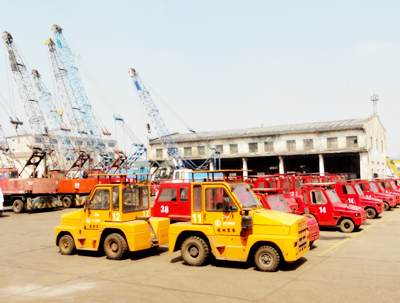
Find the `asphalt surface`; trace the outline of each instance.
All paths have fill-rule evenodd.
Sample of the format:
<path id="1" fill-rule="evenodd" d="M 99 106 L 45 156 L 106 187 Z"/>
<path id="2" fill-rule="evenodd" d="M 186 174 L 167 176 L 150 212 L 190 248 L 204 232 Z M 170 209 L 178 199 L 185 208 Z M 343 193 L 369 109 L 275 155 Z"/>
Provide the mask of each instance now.
<path id="1" fill-rule="evenodd" d="M 0 220 L 0 302 L 71 302 L 77 300 L 83 302 L 261 302 L 400 302 L 400 209 L 383 213 L 380 218 L 369 220 L 358 232 L 350 234 L 341 233 L 338 229 L 325 229 L 321 231 L 321 239 L 316 241 L 312 249 L 305 257 L 290 265 L 286 264 L 274 273 L 258 272 L 251 264 L 223 261 L 215 261 L 204 267 L 192 267 L 184 265 L 179 252 L 169 253 L 166 247 L 160 247 L 156 252 L 146 251 L 128 254 L 126 259 L 118 261 L 107 260 L 103 254 L 84 252 L 69 256 L 61 255 L 54 243 L 54 227 L 59 224 L 60 215 L 73 209 L 24 214 L 4 213 Z"/>

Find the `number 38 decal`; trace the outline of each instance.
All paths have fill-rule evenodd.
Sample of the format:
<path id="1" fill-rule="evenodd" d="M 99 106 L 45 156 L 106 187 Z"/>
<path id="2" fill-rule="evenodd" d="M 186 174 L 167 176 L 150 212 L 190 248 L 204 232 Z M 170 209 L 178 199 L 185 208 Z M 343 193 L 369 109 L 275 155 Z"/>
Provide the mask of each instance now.
<path id="1" fill-rule="evenodd" d="M 319 207 L 320 214 L 321 213 L 326 213 L 326 207 Z"/>
<path id="2" fill-rule="evenodd" d="M 161 213 L 169 213 L 169 207 L 167 206 L 162 205 L 161 208 Z"/>

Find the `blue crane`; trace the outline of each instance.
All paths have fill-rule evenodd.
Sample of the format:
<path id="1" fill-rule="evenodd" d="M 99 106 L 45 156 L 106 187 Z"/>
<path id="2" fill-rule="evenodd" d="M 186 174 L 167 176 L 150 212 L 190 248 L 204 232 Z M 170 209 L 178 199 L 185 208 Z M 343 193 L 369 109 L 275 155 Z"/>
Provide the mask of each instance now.
<path id="1" fill-rule="evenodd" d="M 54 33 L 55 44 L 61 59 L 68 72 L 68 80 L 69 80 L 73 95 L 77 103 L 80 111 L 86 119 L 88 125 L 87 132 L 90 145 L 94 148 L 95 154 L 103 158 L 104 161 L 109 161 L 109 157 L 105 152 L 105 144 L 102 135 L 110 135 L 110 133 L 101 129 L 98 122 L 95 117 L 80 74 L 76 62 L 75 57 L 63 34 L 63 30 L 59 25 L 55 25 L 51 28 Z"/>
<path id="2" fill-rule="evenodd" d="M 136 88 L 141 102 L 144 107 L 157 134 L 163 146 L 167 149 L 167 153 L 173 164 L 175 169 L 194 169 L 197 167 L 190 159 L 185 156 L 180 154 L 159 112 L 157 108 L 148 91 L 138 76 L 138 74 L 133 68 L 129 69 L 129 73 L 133 80 L 134 84 Z"/>
<path id="3" fill-rule="evenodd" d="M 43 82 L 41 76 L 37 70 L 32 70 L 32 75 L 34 82 L 36 88 L 38 93 L 40 103 L 42 107 L 47 115 L 48 120 L 50 124 L 50 129 L 55 137 L 60 147 L 61 153 L 63 157 L 65 168 L 70 166 L 73 162 L 77 155 L 73 146 L 72 143 L 73 142 L 69 134 L 71 129 L 67 127 L 62 118 L 62 113 L 61 109 L 57 110 L 55 102 L 51 94 Z"/>

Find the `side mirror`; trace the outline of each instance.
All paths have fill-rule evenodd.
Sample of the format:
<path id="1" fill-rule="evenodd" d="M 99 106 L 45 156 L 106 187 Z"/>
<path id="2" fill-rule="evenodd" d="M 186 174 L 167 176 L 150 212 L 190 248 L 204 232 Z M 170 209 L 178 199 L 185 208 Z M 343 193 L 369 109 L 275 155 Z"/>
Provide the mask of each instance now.
<path id="1" fill-rule="evenodd" d="M 230 211 L 230 198 L 228 197 L 224 197 L 223 200 L 223 210 L 226 211 Z"/>

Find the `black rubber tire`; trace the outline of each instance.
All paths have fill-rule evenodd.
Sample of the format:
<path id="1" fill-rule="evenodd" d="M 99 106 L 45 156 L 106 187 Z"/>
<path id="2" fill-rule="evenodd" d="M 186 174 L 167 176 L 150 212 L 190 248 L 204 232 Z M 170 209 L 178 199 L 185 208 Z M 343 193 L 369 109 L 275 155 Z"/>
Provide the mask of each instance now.
<path id="1" fill-rule="evenodd" d="M 75 244 L 73 239 L 72 236 L 68 235 L 65 235 L 61 237 L 59 241 L 59 248 L 62 255 L 68 255 L 72 254 L 75 249 Z"/>
<path id="2" fill-rule="evenodd" d="M 384 203 L 385 211 L 389 211 L 391 208 L 389 204 L 387 203 L 389 202 L 384 201 Z"/>
<path id="3" fill-rule="evenodd" d="M 67 197 L 63 197 L 62 202 L 63 208 L 70 208 L 72 205 L 73 204 L 71 198 Z"/>
<path id="4" fill-rule="evenodd" d="M 20 213 L 24 210 L 25 206 L 23 201 L 18 199 L 13 202 L 13 209 L 14 213 Z"/>
<path id="5" fill-rule="evenodd" d="M 193 266 L 199 266 L 203 264 L 207 258 L 209 254 L 209 247 L 207 243 L 201 238 L 196 236 L 191 236 L 184 240 L 181 247 L 181 255 L 183 259 L 188 265 Z"/>
<path id="6" fill-rule="evenodd" d="M 104 251 L 108 259 L 115 260 L 119 260 L 127 250 L 128 248 L 126 240 L 120 234 L 114 233 L 107 236 L 104 242 Z"/>
<path id="7" fill-rule="evenodd" d="M 365 209 L 366 213 L 367 219 L 373 219 L 377 217 L 377 213 L 375 209 L 373 208 L 368 207 L 368 208 Z"/>
<path id="8" fill-rule="evenodd" d="M 355 226 L 354 222 L 350 219 L 346 219 L 348 218 L 344 219 L 340 222 L 340 228 L 342 232 L 346 233 L 350 233 L 354 231 L 355 230 Z"/>
<path id="9" fill-rule="evenodd" d="M 254 258 L 255 264 L 258 270 L 265 272 L 271 272 L 275 271 L 278 267 L 280 262 L 280 256 L 276 249 L 270 246 L 264 245 L 257 249 L 257 250 L 254 255 Z"/>
<path id="10" fill-rule="evenodd" d="M 312 241 L 309 243 L 310 247 L 313 245 L 314 241 Z"/>

